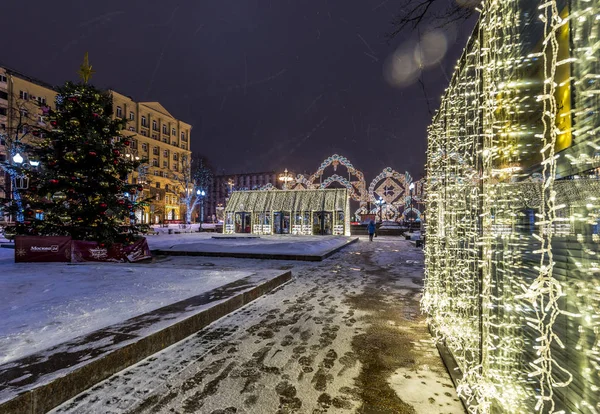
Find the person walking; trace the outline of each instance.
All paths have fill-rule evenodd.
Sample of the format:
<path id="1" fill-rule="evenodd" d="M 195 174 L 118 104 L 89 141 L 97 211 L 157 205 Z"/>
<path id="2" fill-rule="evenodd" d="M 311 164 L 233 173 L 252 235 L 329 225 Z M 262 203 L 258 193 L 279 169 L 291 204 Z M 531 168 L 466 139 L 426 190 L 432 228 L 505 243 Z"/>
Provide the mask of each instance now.
<path id="1" fill-rule="evenodd" d="M 367 227 L 367 228 L 369 235 L 369 239 L 372 243 L 376 228 L 375 221 L 371 220 Z"/>

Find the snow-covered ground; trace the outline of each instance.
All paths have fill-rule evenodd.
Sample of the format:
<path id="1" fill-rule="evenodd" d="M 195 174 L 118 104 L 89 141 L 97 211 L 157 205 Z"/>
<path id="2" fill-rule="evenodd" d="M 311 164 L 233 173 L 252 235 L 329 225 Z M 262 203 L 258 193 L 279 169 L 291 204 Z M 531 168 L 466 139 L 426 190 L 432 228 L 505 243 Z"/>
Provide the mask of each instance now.
<path id="1" fill-rule="evenodd" d="M 182 268 L 167 266 L 140 264 L 87 264 L 75 265 L 48 263 L 13 263 L 14 250 L 2 248 L 0 252 L 0 338 L 0 365 L 50 347 L 107 326 L 207 291 L 252 274 L 250 270 L 239 269 L 227 271 L 208 266 L 190 266 Z"/>
<path id="2" fill-rule="evenodd" d="M 342 236 L 305 236 L 283 235 L 268 235 L 250 238 L 241 236 L 234 238 L 219 234 L 211 233 L 192 233 L 188 234 L 165 234 L 149 236 L 147 238 L 150 248 L 163 250 L 184 251 L 219 252 L 228 253 L 249 253 L 293 255 L 314 255 L 319 256 L 345 244 L 353 238 Z"/>
<path id="3" fill-rule="evenodd" d="M 223 270 L 254 270 L 270 266 L 293 270 L 293 281 L 209 326 L 198 333 L 113 376 L 52 411 L 56 413 L 196 412 L 201 413 L 316 413 L 367 412 L 464 413 L 418 307 L 423 275 L 423 252 L 400 238 L 379 237 L 371 243 L 361 236 L 361 240 L 319 263 L 200 257 L 168 257 L 159 259 L 160 265 L 177 267 L 211 263 Z"/>
<path id="4" fill-rule="evenodd" d="M 85 264 L 73 265 L 50 263 L 14 263 L 14 249 L 0 248 L 0 314 L 4 315 L 0 320 L 0 365 L 135 316 L 207 291 L 230 282 L 251 275 L 250 271 L 238 269 L 228 271 L 205 266 L 201 263 L 190 268 L 141 264 Z M 149 244 L 152 249 L 183 249 L 211 251 L 236 251 L 283 254 L 322 254 L 347 242 L 346 237 L 294 236 L 265 236 L 253 239 L 234 239 L 212 238 L 216 233 L 194 233 L 190 234 L 164 234 L 148 237 Z M 263 270 L 270 266 L 263 263 L 257 270 Z"/>

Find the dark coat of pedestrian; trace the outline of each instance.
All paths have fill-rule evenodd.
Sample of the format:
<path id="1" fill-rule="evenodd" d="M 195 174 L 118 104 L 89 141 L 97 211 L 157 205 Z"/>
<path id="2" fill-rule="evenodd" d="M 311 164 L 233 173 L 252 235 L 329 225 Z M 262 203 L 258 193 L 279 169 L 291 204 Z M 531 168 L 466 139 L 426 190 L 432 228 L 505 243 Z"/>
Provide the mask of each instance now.
<path id="1" fill-rule="evenodd" d="M 371 220 L 367 227 L 367 228 L 369 235 L 369 240 L 372 241 L 376 230 L 376 226 L 374 221 L 372 220 Z"/>

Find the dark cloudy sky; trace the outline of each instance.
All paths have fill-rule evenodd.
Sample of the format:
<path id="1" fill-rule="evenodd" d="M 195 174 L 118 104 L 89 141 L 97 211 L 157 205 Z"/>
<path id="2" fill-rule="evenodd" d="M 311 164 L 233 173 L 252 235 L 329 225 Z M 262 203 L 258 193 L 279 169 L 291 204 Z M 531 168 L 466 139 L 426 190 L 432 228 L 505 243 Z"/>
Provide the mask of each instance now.
<path id="1" fill-rule="evenodd" d="M 241 172 L 288 169 L 299 172 L 314 172 L 323 159 L 335 152 L 344 155 L 363 171 L 368 182 L 387 166 L 419 176 L 425 163 L 426 130 L 431 118 L 421 87 L 416 81 L 402 87 L 392 87 L 384 78 L 384 65 L 397 48 L 409 47 L 417 37 L 416 33 L 403 33 L 388 43 L 384 34 L 391 30 L 390 20 L 397 11 L 394 0 L 203 0 L 165 1 L 141 0 L 69 1 L 11 0 L 2 5 L 3 36 L 0 63 L 52 84 L 75 78 L 84 53 L 88 51 L 96 74 L 92 80 L 97 86 L 113 88 L 138 100 L 159 101 L 175 116 L 192 124 L 192 151 L 204 154 L 220 171 Z M 471 23 L 447 30 L 448 52 L 440 63 L 427 69 L 424 76 L 433 111 L 472 28 Z"/>

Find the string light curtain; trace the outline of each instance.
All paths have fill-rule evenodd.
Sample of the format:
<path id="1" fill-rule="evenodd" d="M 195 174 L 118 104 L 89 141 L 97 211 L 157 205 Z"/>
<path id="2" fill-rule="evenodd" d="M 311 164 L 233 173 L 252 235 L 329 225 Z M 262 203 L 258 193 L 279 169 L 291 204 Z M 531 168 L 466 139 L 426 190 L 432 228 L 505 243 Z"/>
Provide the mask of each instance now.
<path id="1" fill-rule="evenodd" d="M 600 183 L 600 4 L 596 1 L 487 0 L 482 3 L 480 17 L 429 129 L 427 160 L 426 203 L 427 207 L 426 278 L 422 305 L 436 338 L 449 350 L 459 368 L 458 393 L 467 401 L 470 412 L 543 413 L 557 412 L 600 413 Z"/>

